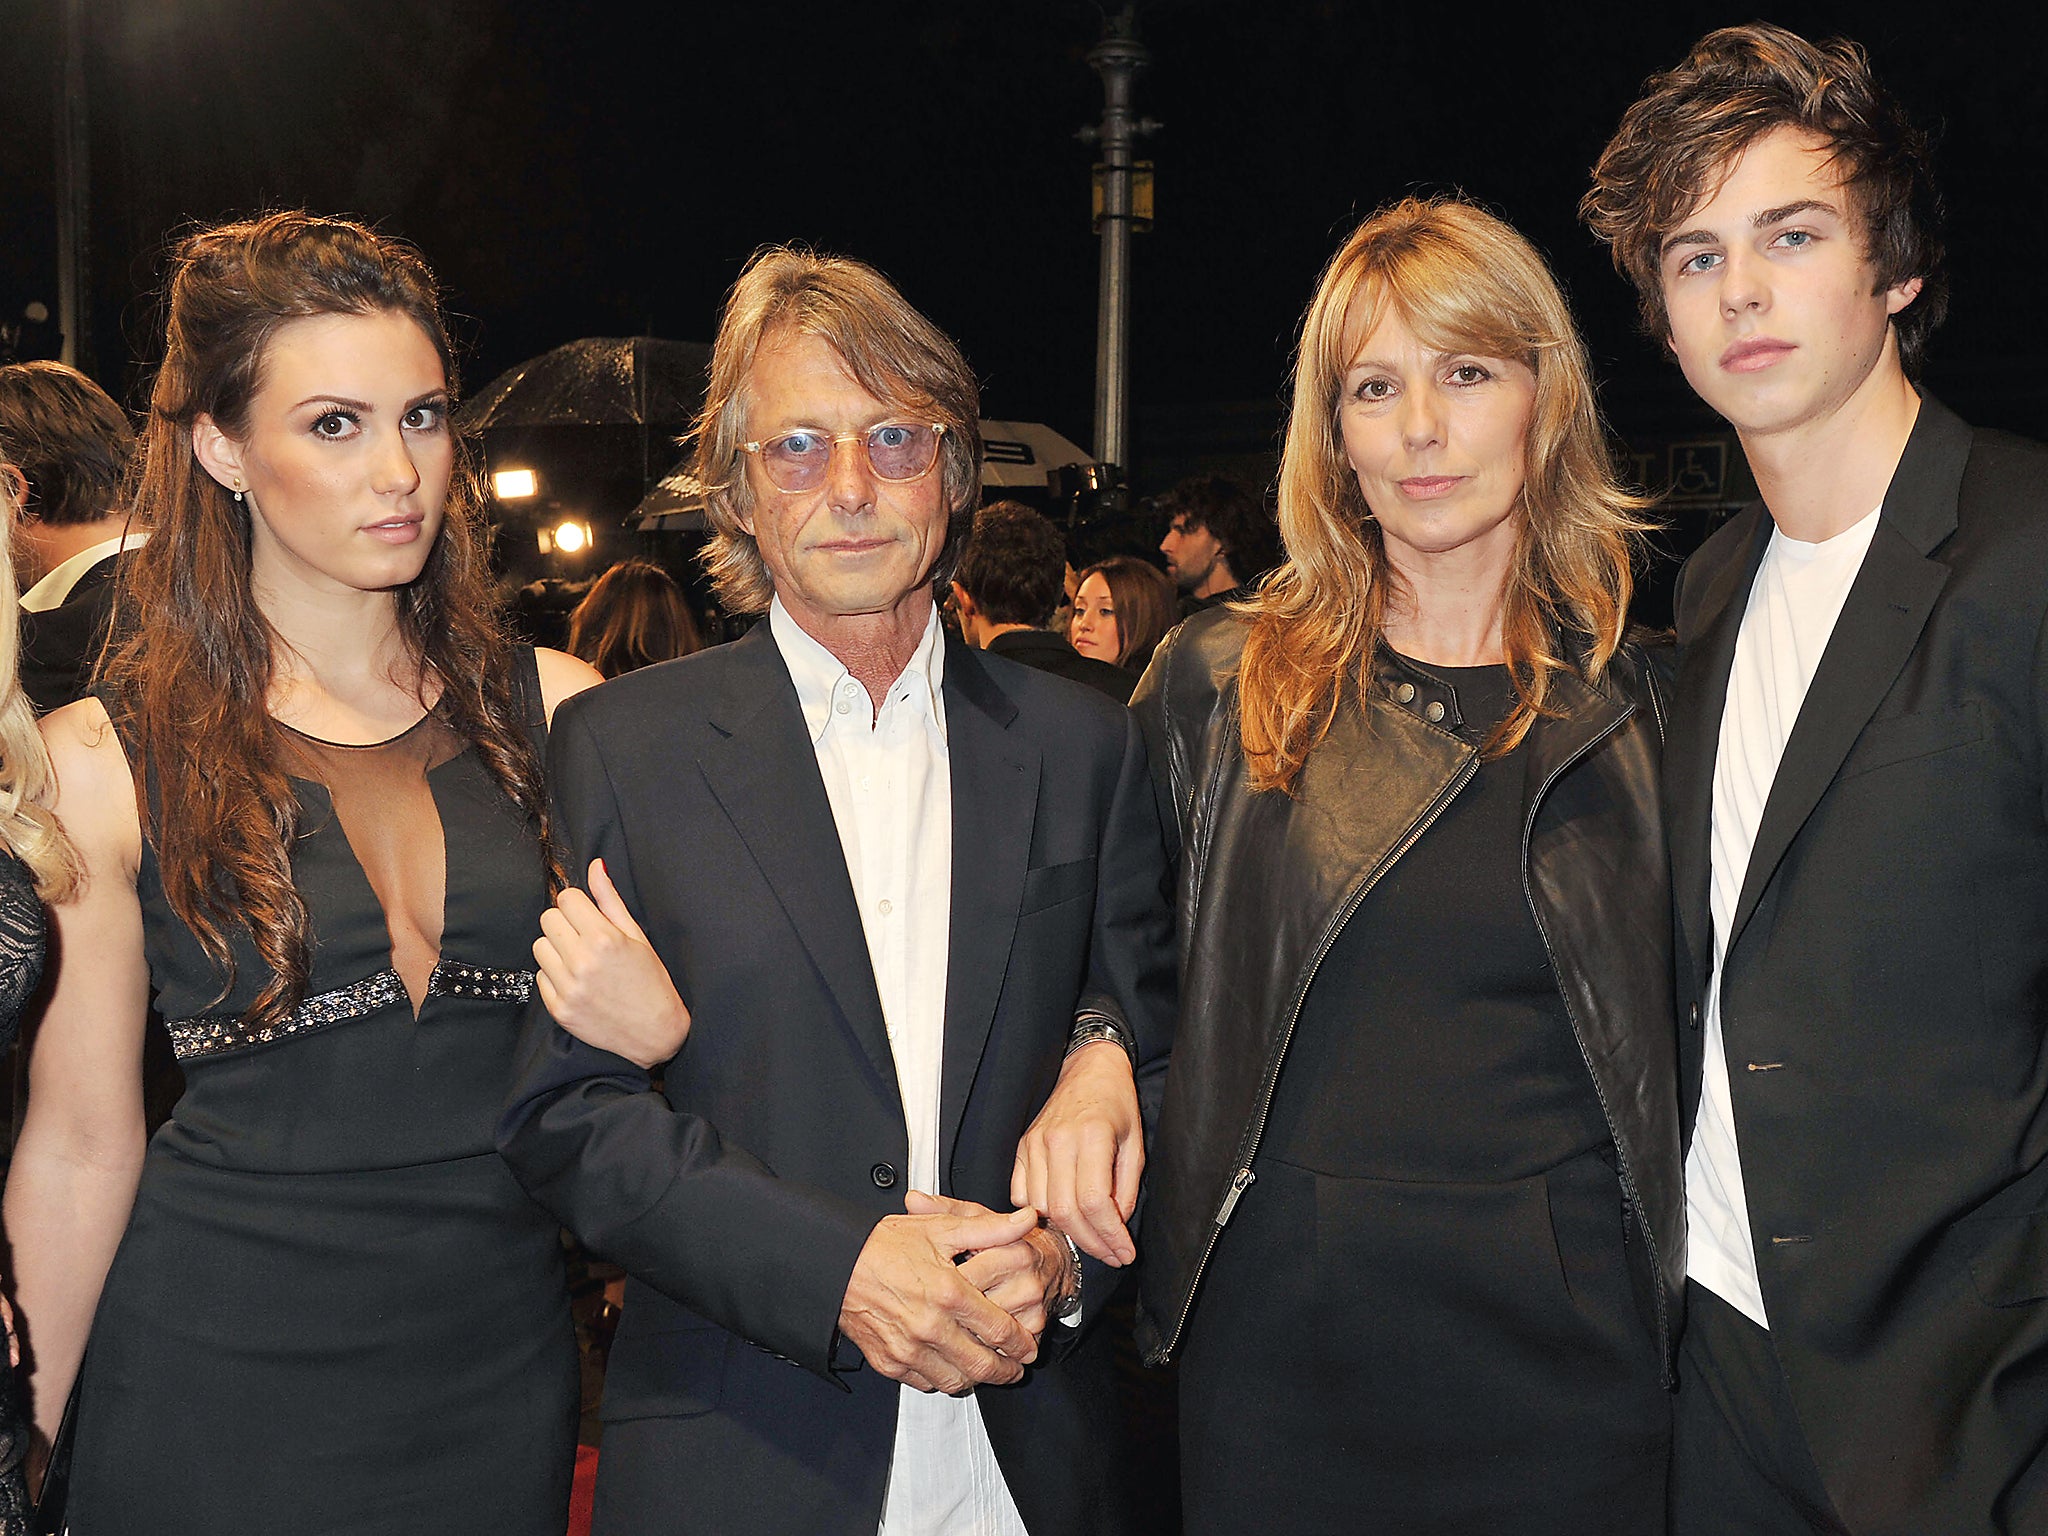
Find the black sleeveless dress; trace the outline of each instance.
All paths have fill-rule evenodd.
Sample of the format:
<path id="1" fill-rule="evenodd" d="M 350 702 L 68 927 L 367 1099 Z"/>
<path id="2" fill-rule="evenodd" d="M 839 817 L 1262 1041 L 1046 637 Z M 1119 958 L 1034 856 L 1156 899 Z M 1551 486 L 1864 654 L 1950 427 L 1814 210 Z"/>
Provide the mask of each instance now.
<path id="1" fill-rule="evenodd" d="M 34 994 L 42 976 L 46 947 L 46 923 L 43 907 L 35 891 L 33 875 L 4 845 L 0 845 L 0 1061 L 16 1038 L 24 1008 Z M 27 1497 L 21 1470 L 30 1437 L 18 1385 L 11 1372 L 0 1372 L 4 1398 L 0 1398 L 0 1536 L 25 1536 L 29 1529 Z"/>
<path id="2" fill-rule="evenodd" d="M 139 880 L 151 980 L 186 1077 L 186 1092 L 149 1146 L 132 1217 L 106 1281 L 81 1375 L 68 1516 L 73 1536 L 424 1536 L 561 1536 L 573 1461 L 577 1375 L 557 1224 L 526 1197 L 493 1147 L 546 893 L 537 839 L 461 738 L 431 714 L 401 736 L 375 747 L 337 747 L 278 728 L 295 776 L 302 827 L 291 864 L 315 936 L 307 998 L 284 1022 L 259 1028 L 243 1020 L 269 975 L 244 939 L 230 991 L 167 904 L 154 854 L 146 848 Z M 539 705 L 531 652 L 520 652 L 526 694 Z"/>

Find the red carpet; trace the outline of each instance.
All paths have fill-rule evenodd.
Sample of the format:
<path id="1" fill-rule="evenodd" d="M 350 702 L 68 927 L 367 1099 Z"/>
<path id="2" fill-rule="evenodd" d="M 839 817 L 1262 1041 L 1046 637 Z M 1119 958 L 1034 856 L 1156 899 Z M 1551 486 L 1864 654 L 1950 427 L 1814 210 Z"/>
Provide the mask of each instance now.
<path id="1" fill-rule="evenodd" d="M 595 1446 L 578 1445 L 576 1455 L 567 1536 L 589 1536 L 593 1517 L 594 1487 L 599 1452 Z"/>

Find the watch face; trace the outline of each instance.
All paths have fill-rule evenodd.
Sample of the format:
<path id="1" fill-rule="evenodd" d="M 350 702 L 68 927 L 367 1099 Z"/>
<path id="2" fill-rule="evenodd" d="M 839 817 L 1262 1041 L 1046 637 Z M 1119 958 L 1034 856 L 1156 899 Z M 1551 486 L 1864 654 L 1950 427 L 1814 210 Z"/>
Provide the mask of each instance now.
<path id="1" fill-rule="evenodd" d="M 1071 1237 L 1054 1229 L 1066 1247 L 1072 1267 L 1072 1289 L 1051 1310 L 1052 1321 L 1062 1321 L 1071 1317 L 1080 1310 L 1082 1302 L 1082 1279 L 1080 1250 Z"/>

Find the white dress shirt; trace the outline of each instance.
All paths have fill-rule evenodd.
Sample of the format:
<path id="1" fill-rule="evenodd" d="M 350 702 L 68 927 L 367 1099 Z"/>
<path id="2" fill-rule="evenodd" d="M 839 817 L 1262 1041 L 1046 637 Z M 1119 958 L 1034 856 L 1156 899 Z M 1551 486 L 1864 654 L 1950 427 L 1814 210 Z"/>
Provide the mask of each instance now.
<path id="1" fill-rule="evenodd" d="M 139 546 L 147 541 L 148 529 L 136 529 L 86 548 L 53 568 L 19 597 L 19 605 L 25 612 L 38 613 L 48 611 L 61 605 L 81 578 L 101 561 Z"/>
<path id="2" fill-rule="evenodd" d="M 1828 541 L 1796 542 L 1774 528 L 1742 616 L 1725 703 L 1713 780 L 1710 893 L 1714 962 L 1704 1012 L 1704 1076 L 1701 1101 L 1686 1165 L 1689 1276 L 1759 1324 L 1768 1328 L 1743 1180 L 1721 1014 L 1721 978 L 1727 939 L 1772 785 L 1807 692 L 1877 527 L 1880 508 Z"/>
<path id="3" fill-rule="evenodd" d="M 907 1188 L 938 1192 L 940 1099 L 950 927 L 952 824 L 950 770 L 943 693 L 944 642 L 935 608 L 916 652 L 876 710 L 864 687 L 834 655 L 798 625 L 777 599 L 770 607 L 770 630 L 791 676 L 836 825 L 865 934 L 904 1107 L 908 1144 Z M 879 1536 L 1024 1536 L 1023 1524 L 1000 1473 L 974 1394 L 957 1398 L 901 1387 L 896 1434 Z"/>

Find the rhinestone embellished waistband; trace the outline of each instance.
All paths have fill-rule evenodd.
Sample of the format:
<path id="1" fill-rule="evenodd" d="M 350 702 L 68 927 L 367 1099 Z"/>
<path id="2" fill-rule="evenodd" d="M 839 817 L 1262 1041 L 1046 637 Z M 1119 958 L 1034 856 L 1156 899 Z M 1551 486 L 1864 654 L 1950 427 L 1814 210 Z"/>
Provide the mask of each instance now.
<path id="1" fill-rule="evenodd" d="M 182 1062 L 247 1049 L 365 1016 L 396 1004 L 409 1003 L 404 983 L 396 971 L 387 969 L 357 982 L 307 998 L 283 1020 L 260 1027 L 238 1015 L 208 1015 L 166 1021 L 175 1056 Z M 431 973 L 425 995 L 527 1001 L 533 991 L 534 973 L 530 970 L 503 970 L 442 959 Z"/>

